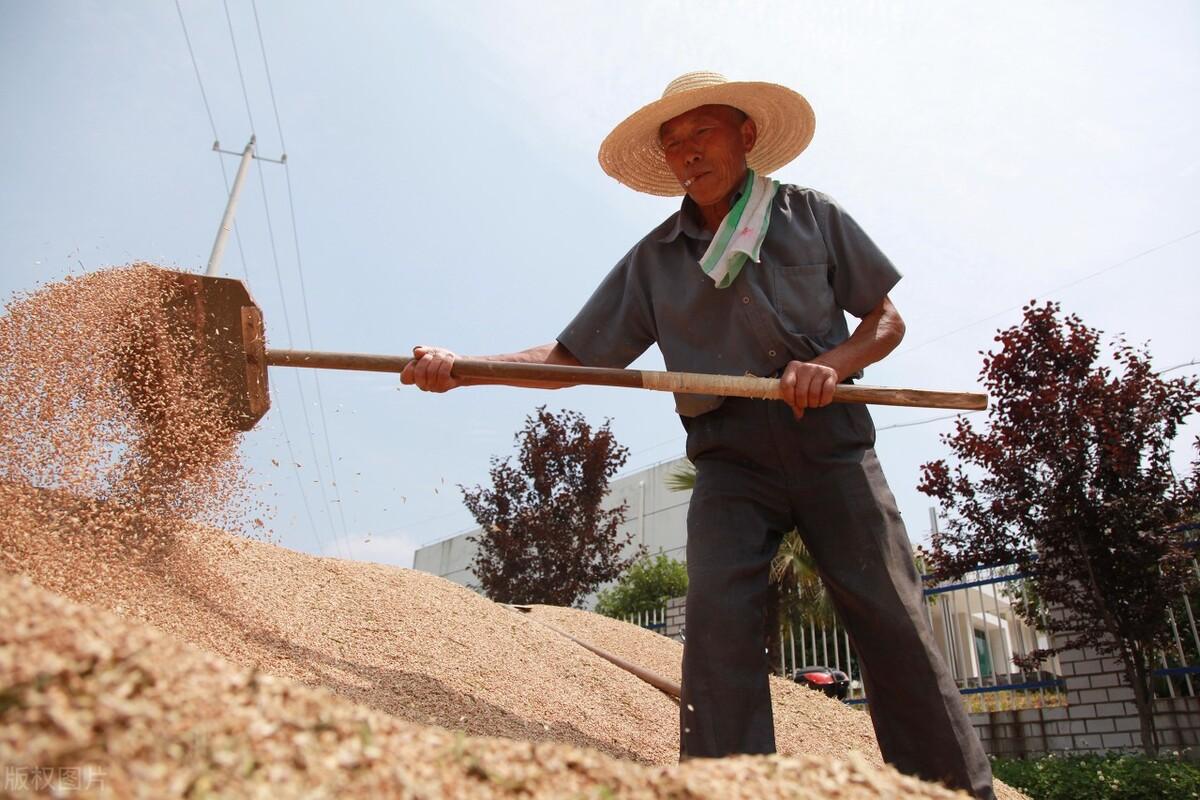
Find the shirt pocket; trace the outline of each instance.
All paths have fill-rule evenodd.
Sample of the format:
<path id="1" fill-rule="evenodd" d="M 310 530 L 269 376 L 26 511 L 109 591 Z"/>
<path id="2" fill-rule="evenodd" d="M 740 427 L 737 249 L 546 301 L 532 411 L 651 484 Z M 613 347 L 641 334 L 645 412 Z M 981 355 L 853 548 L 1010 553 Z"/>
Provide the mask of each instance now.
<path id="1" fill-rule="evenodd" d="M 834 293 L 829 281 L 828 266 L 825 262 L 791 266 L 777 266 L 773 272 L 773 304 L 786 329 L 796 333 L 818 335 L 827 332 L 832 325 L 836 308 Z"/>

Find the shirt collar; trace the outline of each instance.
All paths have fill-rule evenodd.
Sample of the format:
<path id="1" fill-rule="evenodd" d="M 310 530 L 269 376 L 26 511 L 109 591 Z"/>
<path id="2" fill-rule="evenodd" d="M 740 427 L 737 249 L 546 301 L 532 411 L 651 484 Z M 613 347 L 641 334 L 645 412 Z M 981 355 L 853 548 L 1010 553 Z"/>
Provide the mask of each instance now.
<path id="1" fill-rule="evenodd" d="M 689 196 L 685 194 L 680 209 L 675 218 L 674 222 L 667 231 L 658 241 L 665 244 L 672 242 L 682 233 L 695 240 L 710 241 L 714 235 L 705 228 L 698 206 Z M 740 188 L 733 196 L 731 204 L 736 203 L 741 196 L 743 192 Z"/>

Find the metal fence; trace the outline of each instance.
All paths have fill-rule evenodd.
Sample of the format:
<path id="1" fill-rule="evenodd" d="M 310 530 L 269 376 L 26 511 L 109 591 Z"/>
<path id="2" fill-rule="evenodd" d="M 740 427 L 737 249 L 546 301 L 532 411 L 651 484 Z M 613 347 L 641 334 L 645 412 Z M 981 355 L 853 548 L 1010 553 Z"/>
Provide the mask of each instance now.
<path id="1" fill-rule="evenodd" d="M 1050 647 L 1050 619 L 1030 595 L 1027 583 L 1013 565 L 998 565 L 975 570 L 956 582 L 929 585 L 924 589 L 926 615 L 943 658 L 969 707 L 975 710 L 1039 707 L 1064 704 L 1065 695 L 1060 666 L 1053 657 L 1036 672 L 1027 672 L 1015 667 L 1014 658 L 1024 657 L 1034 650 Z M 844 669 L 850 675 L 852 692 L 848 702 L 866 702 L 860 674 Z M 1021 605 L 1036 609 L 1037 625 L 1029 626 L 1017 611 Z M 847 659 L 850 670 L 857 668 L 857 659 Z"/>
<path id="2" fill-rule="evenodd" d="M 1037 672 L 1021 671 L 1012 660 L 1051 645 L 1052 630 L 1050 617 L 1031 594 L 1026 578 L 1011 564 L 978 569 L 955 582 L 930 585 L 924 590 L 927 617 L 942 655 L 969 707 L 976 710 L 1062 705 L 1066 702 L 1061 667 L 1056 657 L 1045 661 Z M 823 666 L 844 671 L 850 680 L 849 703 L 867 702 L 862 672 L 847 632 L 835 621 L 797 620 L 782 632 L 778 644 L 778 669 L 786 676 L 803 667 Z M 1182 596 L 1165 607 L 1172 634 L 1172 646 L 1159 655 L 1161 667 L 1154 672 L 1156 697 L 1195 696 L 1200 689 L 1200 635 L 1197 623 L 1197 597 Z M 627 622 L 661 633 L 665 632 L 666 606 L 626 617 Z M 1029 626 L 1017 612 L 1021 604 L 1036 610 L 1037 625 Z M 1193 568 L 1200 581 L 1200 564 L 1193 558 Z"/>
<path id="3" fill-rule="evenodd" d="M 635 613 L 626 617 L 624 621 L 656 632 L 663 633 L 666 625 L 666 606 L 664 605 L 658 608 Z"/>
<path id="4" fill-rule="evenodd" d="M 1193 677 L 1200 673 L 1200 635 L 1197 631 L 1197 627 L 1194 601 L 1200 598 L 1186 593 L 1167 606 L 1167 618 L 1172 634 L 1172 646 L 1159 655 L 1161 667 L 1154 672 L 1156 697 L 1196 696 L 1200 682 Z M 1200 564 L 1194 556 L 1191 563 L 1196 578 L 1200 583 Z M 1185 526 L 1193 530 L 1200 526 Z"/>

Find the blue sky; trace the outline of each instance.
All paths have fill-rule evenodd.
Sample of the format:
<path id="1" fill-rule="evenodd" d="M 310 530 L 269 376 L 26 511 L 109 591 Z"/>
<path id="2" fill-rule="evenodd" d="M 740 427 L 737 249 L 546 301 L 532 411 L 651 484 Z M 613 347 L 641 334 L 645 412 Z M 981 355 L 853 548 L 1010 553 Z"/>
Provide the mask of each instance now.
<path id="1" fill-rule="evenodd" d="M 853 214 L 906 275 L 892 296 L 908 324 L 908 338 L 890 359 L 868 370 L 868 383 L 971 390 L 996 328 L 1013 324 L 1030 298 L 1054 298 L 1093 326 L 1149 344 L 1161 367 L 1196 359 L 1200 200 L 1200 9 L 1193 3 L 756 3 L 592 2 L 324 3 L 258 0 L 258 11 L 294 188 L 296 253 L 283 168 L 256 163 L 238 211 L 242 248 L 230 242 L 223 272 L 247 280 L 264 313 L 271 345 L 320 349 L 404 353 L 415 343 L 439 343 L 465 354 L 514 350 L 553 339 L 616 260 L 678 203 L 633 193 L 601 173 L 594 156 L 604 134 L 683 71 L 712 68 L 733 78 L 777 81 L 805 93 L 817 112 L 817 133 L 810 148 L 776 177 L 829 192 Z M 0 298 L 84 270 L 142 260 L 197 271 L 206 263 L 226 197 L 210 126 L 173 2 L 0 2 Z M 484 387 L 437 396 L 400 388 L 388 376 L 326 373 L 319 386 L 334 461 L 328 462 L 312 373 L 273 371 L 273 411 L 244 444 L 281 541 L 289 547 L 409 565 L 413 547 L 471 526 L 455 485 L 484 482 L 490 455 L 508 453 L 523 417 L 539 404 L 578 409 L 597 422 L 609 416 L 634 469 L 681 454 L 684 439 L 668 395 L 591 387 L 554 392 Z M 180 2 L 222 147 L 240 151 L 252 131 L 222 2 Z M 880 431 L 878 450 L 915 542 L 926 537 L 928 500 L 915 491 L 919 464 L 944 454 L 941 422 Z M 282 153 L 250 0 L 228 0 L 260 154 Z M 935 410 L 876 409 L 880 428 L 940 416 Z M 662 366 L 653 351 L 638 366 Z"/>

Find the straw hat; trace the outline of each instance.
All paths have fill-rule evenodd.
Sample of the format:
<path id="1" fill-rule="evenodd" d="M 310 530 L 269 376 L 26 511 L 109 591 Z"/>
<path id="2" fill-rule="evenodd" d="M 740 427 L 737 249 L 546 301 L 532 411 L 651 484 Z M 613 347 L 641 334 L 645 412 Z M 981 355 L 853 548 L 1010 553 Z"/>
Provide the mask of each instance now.
<path id="1" fill-rule="evenodd" d="M 811 107 L 802 95 L 781 85 L 771 83 L 730 81 L 720 74 L 700 71 L 684 74 L 669 83 L 660 99 L 642 107 L 619 124 L 601 144 L 598 157 L 604 171 L 620 182 L 638 191 L 661 196 L 678 196 L 686 193 L 665 162 L 659 139 L 659 129 L 664 122 L 697 107 L 710 104 L 728 105 L 740 109 L 756 122 L 758 133 L 757 144 L 747 156 L 748 166 L 760 174 L 768 174 L 790 162 L 806 148 L 813 135 L 816 120 Z"/>

